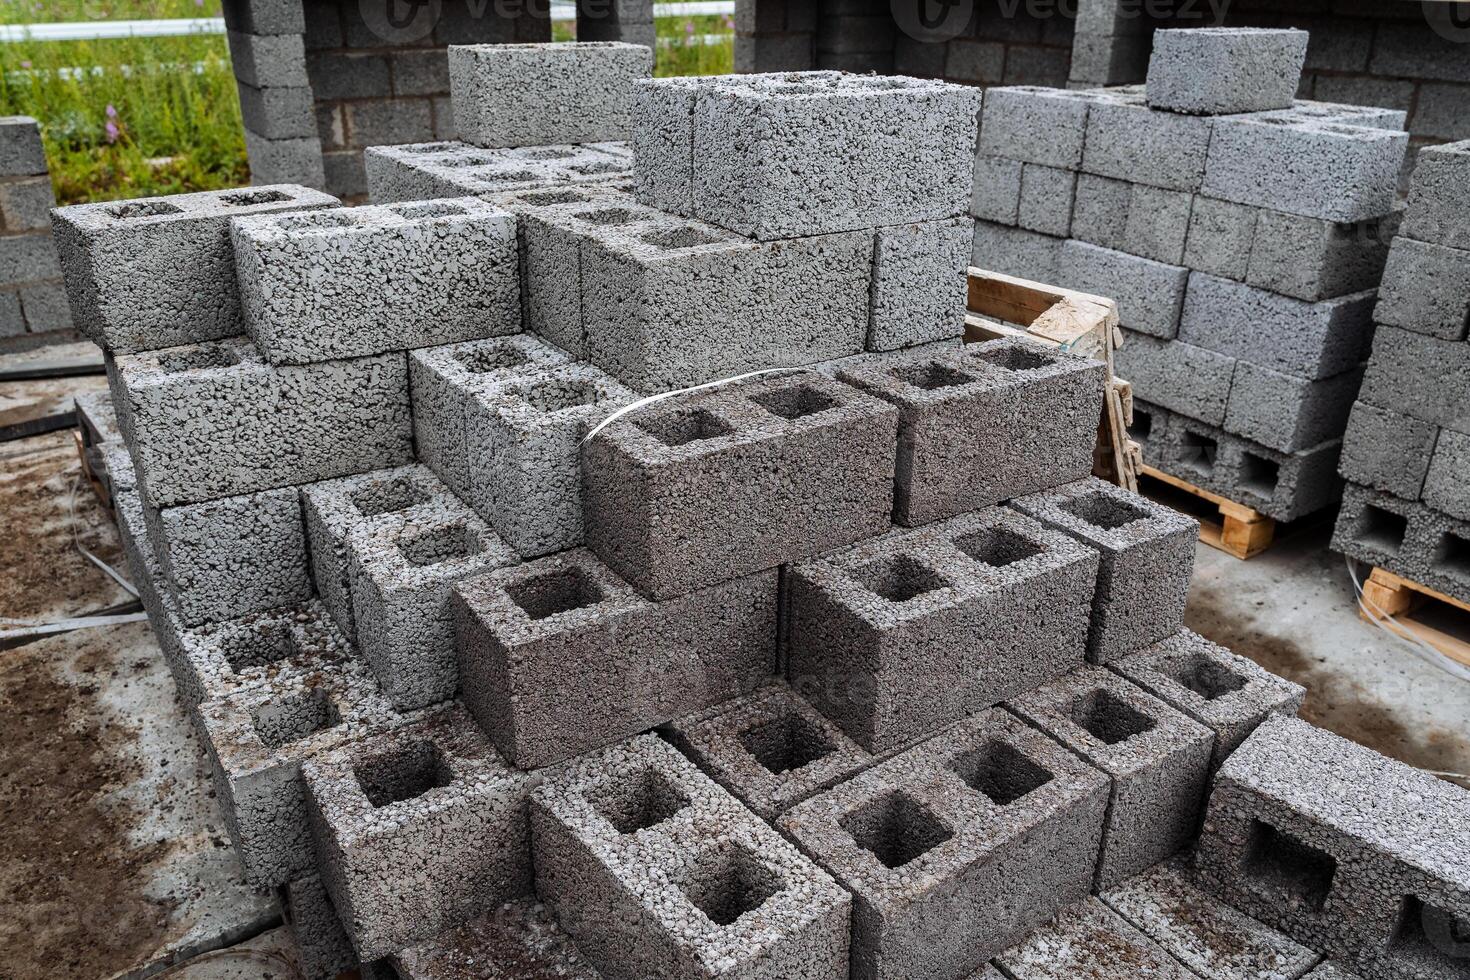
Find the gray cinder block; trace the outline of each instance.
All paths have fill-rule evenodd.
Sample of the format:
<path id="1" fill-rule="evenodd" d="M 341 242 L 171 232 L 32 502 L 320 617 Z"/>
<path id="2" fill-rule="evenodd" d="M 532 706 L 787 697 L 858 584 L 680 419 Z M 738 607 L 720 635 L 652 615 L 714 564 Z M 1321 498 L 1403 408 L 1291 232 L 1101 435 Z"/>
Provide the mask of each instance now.
<path id="1" fill-rule="evenodd" d="M 1109 795 L 1106 777 L 1013 716 L 999 709 L 982 713 L 786 813 L 777 823 L 781 830 L 834 875 L 853 895 L 852 977 L 870 980 L 968 975 L 1070 902 L 1088 895 Z"/>
<path id="2" fill-rule="evenodd" d="M 1248 273 L 1259 209 L 1196 195 L 1193 200 L 1189 230 L 1182 264 L 1193 270 L 1236 280 L 1244 280 Z"/>
<path id="3" fill-rule="evenodd" d="M 469 504 L 496 528 L 519 556 L 531 558 L 580 545 L 585 540 L 580 460 L 583 440 L 590 429 L 635 396 L 596 368 L 583 364 L 568 364 L 512 378 L 487 390 L 466 405 L 465 428 Z"/>
<path id="4" fill-rule="evenodd" d="M 1423 242 L 1462 249 L 1470 249 L 1470 185 L 1470 140 L 1454 144 L 1422 148 L 1417 156 L 1402 231 L 1405 236 Z"/>
<path id="5" fill-rule="evenodd" d="M 1394 494 L 1406 500 L 1419 500 L 1440 430 L 1439 426 L 1359 401 L 1353 405 L 1343 437 L 1343 451 L 1339 466 L 1343 476 L 1350 481 Z"/>
<path id="6" fill-rule="evenodd" d="M 308 138 L 318 135 L 313 108 L 313 90 L 309 84 L 275 87 L 259 87 L 237 82 L 242 122 L 247 129 L 267 139 L 285 139 Z"/>
<path id="7" fill-rule="evenodd" d="M 117 358 L 120 398 L 115 398 L 120 421 L 134 456 L 140 486 L 153 506 L 163 507 L 306 483 L 410 462 L 412 454 L 406 361 L 402 352 L 294 367 L 268 365 L 246 339 L 233 338 Z"/>
<path id="8" fill-rule="evenodd" d="M 1195 837 L 1205 796 L 1214 738 L 1212 731 L 1113 673 L 1100 668 L 1085 668 L 1010 701 L 1006 706 L 1057 739 L 1113 779 L 1105 836 L 1096 872 L 1096 888 L 1107 889 L 1180 850 Z"/>
<path id="9" fill-rule="evenodd" d="M 301 764 L 315 755 L 399 721 L 359 663 L 303 675 L 295 672 L 272 677 L 262 684 L 198 706 L 199 730 L 212 764 L 216 794 L 248 881 L 256 885 L 279 885 L 315 869 Z"/>
<path id="10" fill-rule="evenodd" d="M 1312 381 L 1240 360 L 1236 365 L 1223 425 L 1227 431 L 1279 451 L 1288 453 L 1306 449 L 1339 437 L 1345 427 L 1363 376 L 1362 368 L 1354 368 L 1333 377 Z"/>
<path id="11" fill-rule="evenodd" d="M 1065 286 L 1116 299 L 1122 325 L 1130 329 L 1162 338 L 1172 338 L 1177 333 L 1189 279 L 1189 269 L 1093 245 L 1075 239 L 1062 244 L 1059 271 Z"/>
<path id="12" fill-rule="evenodd" d="M 567 355 L 527 333 L 410 351 L 408 361 L 415 444 L 418 457 L 461 497 L 469 495 L 469 458 L 465 421 L 472 402 L 504 382 L 567 363 Z"/>
<path id="13" fill-rule="evenodd" d="M 293 879 L 275 890 L 277 907 L 294 940 L 303 980 L 332 980 L 345 971 L 357 969 L 360 963 L 339 920 L 329 895 L 318 874 L 313 872 Z"/>
<path id="14" fill-rule="evenodd" d="M 1377 322 L 1452 341 L 1464 340 L 1470 323 L 1470 251 L 1419 242 L 1406 237 L 1395 238 L 1383 273 L 1375 315 Z"/>
<path id="15" fill-rule="evenodd" d="M 1470 431 L 1470 344 L 1458 341 L 1448 341 L 1394 327 L 1380 326 L 1374 334 L 1372 349 L 1359 398 L 1372 405 L 1461 431 Z"/>
<path id="16" fill-rule="evenodd" d="M 227 41 L 231 64 L 236 79 L 245 85 L 255 87 L 309 86 L 305 49 L 302 35 L 297 33 L 259 34 L 227 30 Z M 388 95 L 387 91 L 373 94 Z"/>
<path id="17" fill-rule="evenodd" d="M 1308 33 L 1300 30 L 1219 27 L 1187 30 L 1163 30 L 1155 32 L 1147 79 L 1148 104 L 1153 108 L 1188 114 L 1219 115 L 1290 108 L 1296 95 L 1307 53 Z"/>
<path id="18" fill-rule="evenodd" d="M 527 807 L 530 778 L 506 765 L 463 707 L 455 704 L 397 728 L 320 752 L 303 765 L 312 834 L 320 857 L 320 872 L 358 956 L 369 961 L 430 937 L 505 900 L 527 894 L 533 885 Z"/>
<path id="19" fill-rule="evenodd" d="M 1090 602 L 1097 575 L 1098 555 L 1087 547 L 1016 512 L 1001 508 L 988 508 L 915 531 L 897 533 L 786 570 L 784 642 L 788 676 L 794 688 L 863 747 L 875 754 L 901 747 L 949 723 L 1070 671 L 1084 661 Z"/>
<path id="20" fill-rule="evenodd" d="M 1384 277 L 1384 267 L 1401 214 L 1397 211 L 1378 219 L 1346 224 L 1263 209 L 1259 214 L 1245 282 L 1253 286 L 1309 302 L 1319 301 L 1375 288 Z"/>
<path id="21" fill-rule="evenodd" d="M 327 186 L 321 139 L 318 135 L 292 138 L 270 139 L 245 129 L 244 135 L 252 185 L 261 186 L 283 183 L 297 184 L 310 187 L 323 188 Z"/>
<path id="22" fill-rule="evenodd" d="M 423 465 L 417 464 L 302 486 L 300 492 L 313 582 L 321 603 L 349 639 L 356 639 L 356 622 L 353 614 L 347 540 L 357 529 L 393 523 L 406 513 L 437 513 L 456 505 L 447 487 Z"/>
<path id="23" fill-rule="evenodd" d="M 987 154 L 977 154 L 975 161 L 970 213 L 973 217 L 1008 225 L 1015 225 L 1018 221 L 1022 187 L 1023 163 L 1018 160 Z"/>
<path id="24" fill-rule="evenodd" d="M 288 487 L 145 512 L 181 621 L 190 626 L 228 619 L 310 599 L 312 593 L 302 512 L 296 488 Z"/>
<path id="25" fill-rule="evenodd" d="M 1454 518 L 1470 521 L 1470 435 L 1446 429 L 1439 432 L 1424 483 L 1422 497 L 1426 504 Z"/>
<path id="26" fill-rule="evenodd" d="M 1392 495 L 1349 483 L 1346 487 L 1332 543 L 1332 549 L 1354 559 L 1373 565 L 1463 600 L 1470 601 L 1470 573 L 1463 556 L 1470 547 L 1470 523 L 1450 517 L 1420 503 L 1409 502 Z"/>
<path id="27" fill-rule="evenodd" d="M 1092 99 L 1088 115 L 1085 151 L 1081 166 L 1084 172 L 1170 190 L 1192 192 L 1199 191 L 1206 171 L 1207 154 L 1211 145 L 1214 120 L 1151 110 L 1139 100 L 1105 98 Z"/>
<path id="28" fill-rule="evenodd" d="M 693 150 L 693 124 L 695 108 L 702 85 L 709 83 L 697 78 L 679 77 L 637 81 L 633 87 L 630 140 L 634 153 L 634 191 L 639 202 L 676 214 L 693 215 L 693 172 L 690 162 Z"/>
<path id="29" fill-rule="evenodd" d="M 448 980 L 468 962 L 472 962 L 476 980 L 520 980 L 538 974 L 563 980 L 603 980 L 600 975 L 557 922 L 553 911 L 533 896 L 504 902 L 492 911 L 447 930 L 433 938 L 398 951 L 388 959 L 395 973 L 391 977 L 369 978 L 365 973 L 364 980 Z"/>
<path id="30" fill-rule="evenodd" d="M 974 225 L 968 217 L 959 218 L 877 228 L 874 234 L 870 316 L 866 344 L 868 350 L 891 350 L 962 336 L 967 294 L 967 276 Z"/>
<path id="31" fill-rule="evenodd" d="M 1212 770 L 1218 768 L 1265 718 L 1278 714 L 1293 716 L 1300 710 L 1306 694 L 1305 688 L 1274 674 L 1185 628 L 1175 634 L 1112 663 L 1110 668 L 1212 730 L 1215 734 Z"/>
<path id="32" fill-rule="evenodd" d="M 152 350 L 232 336 L 243 331 L 229 227 L 232 217 L 280 211 L 313 210 L 338 206 L 336 198 L 298 185 L 274 185 L 241 190 L 217 191 L 71 206 L 53 212 L 53 228 L 78 328 L 108 350 L 118 354 Z"/>
<path id="33" fill-rule="evenodd" d="M 46 174 L 48 169 L 37 120 L 28 116 L 0 116 L 0 177 L 34 176 Z"/>
<path id="34" fill-rule="evenodd" d="M 1320 958 L 1318 954 L 1277 931 L 1239 913 L 1192 883 L 1184 863 L 1171 859 L 1100 895 L 1099 900 L 1200 976 L 1220 979 L 1232 977 L 1268 977 L 1295 978 L 1304 976 Z"/>
<path id="35" fill-rule="evenodd" d="M 899 407 L 899 439 L 894 513 L 897 524 L 919 525 L 1080 478 L 1091 472 L 1096 421 L 1101 412 L 1101 363 L 1020 339 L 1004 339 L 969 345 L 955 355 L 918 354 L 895 362 L 860 365 L 839 372 L 839 378 Z"/>
<path id="36" fill-rule="evenodd" d="M 852 900 L 825 872 L 655 735 L 644 735 L 560 766 L 532 791 L 531 818 L 537 893 L 551 906 L 580 949 L 606 980 L 733 978 L 756 980 L 819 980 L 847 975 Z"/>
<path id="37" fill-rule="evenodd" d="M 1194 196 L 1186 192 L 1161 189 L 1142 184 L 1134 184 L 1131 189 L 1129 204 L 1120 250 L 1158 262 L 1176 266 L 1182 263 L 1189 230 Z"/>
<path id="38" fill-rule="evenodd" d="M 439 507 L 410 509 L 380 523 L 360 529 L 347 538 L 348 569 L 358 641 L 364 656 L 389 699 L 401 710 L 419 709 L 454 696 L 459 683 L 449 596 L 454 581 L 517 563 L 517 556 L 490 527 L 451 497 Z"/>
<path id="39" fill-rule="evenodd" d="M 1316 303 L 1308 303 L 1228 280 L 1198 272 L 1190 274 L 1177 339 L 1268 368 L 1310 380 L 1328 378 L 1358 366 L 1368 355 L 1373 335 L 1372 310 L 1376 295 L 1372 289 Z"/>
<path id="40" fill-rule="evenodd" d="M 1115 351 L 1114 361 L 1117 372 L 1136 386 L 1136 390 L 1154 403 L 1213 425 L 1223 424 L 1226 418 L 1233 379 L 1239 367 L 1236 358 L 1185 342 L 1161 339 L 1147 334 L 1124 331 L 1124 344 Z"/>
<path id="41" fill-rule="evenodd" d="M 995 959 L 1010 980 L 1067 980 L 1082 976 L 1103 980 L 1133 980 L 1139 976 L 1163 980 L 1187 980 L 1195 975 L 1174 959 L 1159 946 L 1096 898 L 1087 897 L 1065 909 L 1052 921 Z"/>
<path id="42" fill-rule="evenodd" d="M 352 208 L 314 214 L 275 215 L 234 220 L 231 229 L 245 321 L 261 352 L 273 363 L 304 363 L 362 356 L 514 333 L 520 331 L 520 298 L 515 217 L 475 197 L 447 200 Z"/>
<path id="43" fill-rule="evenodd" d="M 1056 168 L 1075 170 L 1082 162 L 1089 105 L 1088 101 L 1066 90 L 1027 86 L 990 88 L 986 93 L 978 146 L 981 153 Z"/>
<path id="44" fill-rule="evenodd" d="M 0 236 L 0 286 L 18 285 L 40 280 L 57 278 L 61 271 L 63 260 L 59 258 L 57 243 L 52 236 L 41 232 L 27 234 Z"/>
<path id="45" fill-rule="evenodd" d="M 1072 171 L 1035 164 L 1024 164 L 1017 222 L 1023 229 L 1065 238 L 1070 231 L 1077 177 Z"/>
<path id="46" fill-rule="evenodd" d="M 1355 222 L 1379 218 L 1393 210 L 1401 168 L 1407 148 L 1408 133 L 1331 122 L 1299 121 L 1284 116 L 1266 115 L 1216 119 L 1201 191 L 1211 197 L 1334 222 Z"/>
<path id="47" fill-rule="evenodd" d="M 669 723 L 660 732 L 708 775 L 761 817 L 769 822 L 793 806 L 845 780 L 872 763 L 872 756 L 783 683 L 767 686 L 705 713 Z"/>
<path id="48" fill-rule="evenodd" d="M 1232 906 L 1347 964 L 1367 978 L 1448 978 L 1463 972 L 1464 962 L 1453 937 L 1470 912 L 1470 878 L 1462 860 L 1464 790 L 1296 719 L 1279 717 L 1265 720 L 1218 772 L 1195 861 L 1200 882 Z"/>
<path id="49" fill-rule="evenodd" d="M 1075 483 L 1015 500 L 1011 506 L 1099 551 L 1100 562 L 1088 636 L 1088 661 L 1099 664 L 1107 664 L 1177 632 L 1182 623 L 1199 526 L 1196 521 L 1162 505 L 1091 476 Z"/>
<path id="50" fill-rule="evenodd" d="M 369 194 L 375 204 L 473 196 L 496 199 L 503 194 L 587 185 L 599 185 L 626 178 L 632 163 L 616 143 L 488 149 L 461 142 L 443 141 L 428 143 L 369 147 L 362 152 Z"/>
<path id="51" fill-rule="evenodd" d="M 805 559 L 882 533 L 890 529 L 898 412 L 886 402 L 814 373 L 758 378 L 645 407 L 610 424 L 582 449 L 582 490 L 589 547 L 618 574 L 645 595 L 658 601 L 722 581 Z"/>
<path id="52" fill-rule="evenodd" d="M 1078 174 L 1071 231 L 1072 238 L 1108 249 L 1124 251 L 1127 244 L 1127 229 L 1134 185 L 1122 181 L 1090 174 Z"/>
<path id="53" fill-rule="evenodd" d="M 1058 282 L 1060 275 L 1062 248 L 1065 240 L 977 219 L 975 223 L 971 254 L 971 264 L 989 270 L 1041 282 Z"/>
<path id="54" fill-rule="evenodd" d="M 531 44 L 491 44 L 451 46 L 449 53 L 450 91 L 457 131 L 463 140 L 485 147 L 511 147 L 621 140 L 629 135 L 634 82 L 651 76 L 652 52 L 648 46 L 615 42 Z"/>
<path id="55" fill-rule="evenodd" d="M 50 211 L 56 204 L 49 176 L 37 178 L 8 181 L 0 181 L 0 226 L 11 232 L 26 230 L 51 230 Z"/>
<path id="56" fill-rule="evenodd" d="M 754 689 L 772 671 L 776 636 L 777 576 L 775 570 L 724 583 L 658 604 L 643 599 L 587 550 L 577 549 L 463 582 L 455 591 L 456 639 L 463 700 L 509 761 L 525 770 L 551 764 Z"/>

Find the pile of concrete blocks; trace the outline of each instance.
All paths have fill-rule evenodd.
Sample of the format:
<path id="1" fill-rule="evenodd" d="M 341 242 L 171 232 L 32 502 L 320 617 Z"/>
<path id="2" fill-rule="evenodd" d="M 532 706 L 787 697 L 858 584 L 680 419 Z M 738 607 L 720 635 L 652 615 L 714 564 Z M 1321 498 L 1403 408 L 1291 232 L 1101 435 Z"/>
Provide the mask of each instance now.
<path id="1" fill-rule="evenodd" d="M 1232 29 L 1158 31 L 1147 86 L 1080 90 L 1005 88 L 988 89 L 979 138 L 971 213 L 976 217 L 973 261 L 979 266 L 1112 297 L 1118 301 L 1125 341 L 1114 362 L 1140 399 L 1133 432 L 1148 464 L 1282 521 L 1333 506 L 1341 488 L 1336 473 L 1342 435 L 1372 340 L 1375 293 L 1402 211 L 1395 194 L 1407 143 L 1402 113 L 1294 100 L 1308 37 L 1303 31 Z"/>
<path id="2" fill-rule="evenodd" d="M 1348 484 L 1333 543 L 1333 549 L 1464 601 L 1470 601 L 1470 408 L 1470 221 L 1470 141 L 1423 150 L 1414 175 L 1405 218 L 1391 249 L 1374 316 L 1378 326 L 1362 387 L 1347 424 L 1340 469 Z"/>
<path id="3" fill-rule="evenodd" d="M 1357 948 L 1259 924 L 1198 890 L 1183 856 L 1198 841 L 1209 792 L 1224 800 L 1259 744 L 1302 706 L 1303 690 L 1183 628 L 1197 529 L 1194 521 L 1091 475 L 1104 365 L 1018 337 L 962 345 L 963 278 L 943 247 L 964 193 L 935 200 L 937 161 L 970 161 L 975 96 L 930 83 L 825 74 L 646 84 L 633 117 L 639 192 L 595 184 L 350 207 L 295 185 L 56 211 L 72 305 L 107 355 L 120 440 L 104 440 L 128 562 L 188 711 L 209 751 L 224 816 L 250 882 L 275 891 L 312 980 L 357 967 L 368 977 L 758 978 L 808 980 L 1075 976 L 1080 958 L 1180 978 L 1264 956 L 1291 978 Z M 1449 859 L 1415 892 L 1439 914 L 1462 915 Z M 1411 822 L 1384 821 L 1364 832 L 1414 866 Z M 838 147 L 808 173 L 781 163 Z M 765 138 L 734 150 L 719 143 L 744 130 Z"/>
<path id="4" fill-rule="evenodd" d="M 55 200 L 37 121 L 29 116 L 0 117 L 0 345 L 23 343 L 9 339 L 72 329 L 71 318 L 63 286 L 57 250 L 51 236 L 49 214 Z"/>

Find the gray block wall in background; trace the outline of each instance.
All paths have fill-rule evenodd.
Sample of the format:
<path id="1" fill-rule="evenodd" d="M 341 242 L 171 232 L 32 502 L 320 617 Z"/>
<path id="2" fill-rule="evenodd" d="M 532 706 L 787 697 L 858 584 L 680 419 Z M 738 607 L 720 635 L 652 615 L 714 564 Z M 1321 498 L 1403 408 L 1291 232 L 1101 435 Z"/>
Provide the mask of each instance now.
<path id="1" fill-rule="evenodd" d="M 19 338 L 72 329 L 71 315 L 62 283 L 58 252 L 53 242 L 49 212 L 55 201 L 37 120 L 24 116 L 0 117 L 0 351 L 32 342 Z"/>

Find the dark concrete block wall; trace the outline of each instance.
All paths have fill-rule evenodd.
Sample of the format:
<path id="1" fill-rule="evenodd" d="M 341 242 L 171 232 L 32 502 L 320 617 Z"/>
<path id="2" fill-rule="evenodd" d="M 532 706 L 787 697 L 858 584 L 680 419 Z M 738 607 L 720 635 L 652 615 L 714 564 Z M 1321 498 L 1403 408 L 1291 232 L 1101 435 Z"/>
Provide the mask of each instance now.
<path id="1" fill-rule="evenodd" d="M 37 121 L 29 116 L 0 117 L 0 351 L 29 346 L 34 335 L 70 330 L 72 323 L 61 274 L 57 250 L 52 237 L 49 211 L 55 202 Z"/>

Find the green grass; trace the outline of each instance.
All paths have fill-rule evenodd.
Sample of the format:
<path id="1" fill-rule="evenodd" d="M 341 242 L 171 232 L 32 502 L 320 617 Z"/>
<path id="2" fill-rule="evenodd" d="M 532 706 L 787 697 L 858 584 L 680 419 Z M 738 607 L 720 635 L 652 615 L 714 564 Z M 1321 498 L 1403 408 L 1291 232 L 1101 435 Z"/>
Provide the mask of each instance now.
<path id="1" fill-rule="evenodd" d="M 724 74 L 733 72 L 733 25 L 728 18 L 721 16 L 699 16 L 687 18 L 659 18 L 656 22 L 659 44 L 656 54 L 655 74 L 659 77 Z M 726 38 L 722 44 L 706 45 L 693 43 L 694 39 L 706 34 L 726 34 Z"/>

